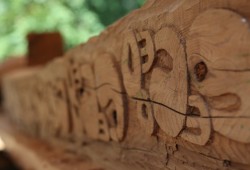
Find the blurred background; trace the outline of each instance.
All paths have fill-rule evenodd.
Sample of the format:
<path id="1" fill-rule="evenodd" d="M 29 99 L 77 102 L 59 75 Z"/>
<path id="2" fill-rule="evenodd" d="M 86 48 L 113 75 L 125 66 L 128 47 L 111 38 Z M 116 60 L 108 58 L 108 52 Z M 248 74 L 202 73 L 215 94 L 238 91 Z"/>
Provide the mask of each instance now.
<path id="1" fill-rule="evenodd" d="M 0 83 L 0 103 L 2 99 L 1 96 L 1 84 L 3 76 L 12 72 L 21 71 L 26 68 L 45 64 L 56 57 L 62 56 L 65 51 L 79 44 L 87 41 L 90 37 L 98 34 L 109 25 L 128 13 L 144 4 L 145 0 L 0 0 Z M 9 154 L 5 151 L 4 144 L 0 136 L 0 170 L 21 170 L 12 160 Z"/>
<path id="2" fill-rule="evenodd" d="M 58 32 L 62 35 L 64 51 L 66 50 L 88 40 L 92 36 L 99 34 L 106 27 L 132 10 L 140 7 L 146 0 L 0 0 L 0 24 L 1 22 L 0 31 L 0 62 L 7 58 L 23 56 L 27 53 L 27 45 L 28 43 L 26 37 L 29 33 Z"/>

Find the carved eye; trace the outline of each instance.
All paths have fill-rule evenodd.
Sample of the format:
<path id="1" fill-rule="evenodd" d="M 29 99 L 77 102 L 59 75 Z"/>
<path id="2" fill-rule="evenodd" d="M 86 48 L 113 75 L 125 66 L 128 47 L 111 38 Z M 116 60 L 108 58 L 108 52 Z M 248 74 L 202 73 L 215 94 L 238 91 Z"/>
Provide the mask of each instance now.
<path id="1" fill-rule="evenodd" d="M 78 84 L 80 82 L 79 79 L 75 79 L 75 84 Z"/>
<path id="2" fill-rule="evenodd" d="M 138 46 L 141 48 L 144 48 L 146 45 L 146 39 L 142 39 L 142 40 L 138 42 Z"/>
<path id="3" fill-rule="evenodd" d="M 83 87 L 81 87 L 78 92 L 79 92 L 79 95 L 82 96 L 83 96 L 84 92 L 85 91 Z"/>
<path id="4" fill-rule="evenodd" d="M 144 55 L 143 57 L 142 55 L 142 64 L 144 64 L 148 62 L 148 55 Z"/>
<path id="5" fill-rule="evenodd" d="M 133 67 L 132 54 L 131 48 L 129 46 L 129 48 L 128 51 L 129 49 L 128 54 L 128 60 L 127 58 L 128 66 L 129 69 L 132 73 L 134 71 Z"/>
<path id="6" fill-rule="evenodd" d="M 105 131 L 103 129 L 99 129 L 99 133 L 101 134 L 105 134 Z"/>
<path id="7" fill-rule="evenodd" d="M 142 117 L 146 119 L 148 119 L 147 107 L 146 104 L 142 104 Z"/>
<path id="8" fill-rule="evenodd" d="M 58 98 L 62 98 L 63 96 L 62 92 L 63 91 L 59 90 L 56 92 L 56 95 Z"/>
<path id="9" fill-rule="evenodd" d="M 196 77 L 197 81 L 201 82 L 202 81 L 206 78 L 207 72 L 207 67 L 205 63 L 204 62 L 200 62 L 196 64 L 194 68 L 194 73 Z"/>
<path id="10" fill-rule="evenodd" d="M 157 63 L 156 63 L 159 67 L 160 68 L 165 72 L 169 72 L 173 70 L 173 59 L 168 52 L 164 49 L 159 49 L 159 51 L 158 49 L 156 53 L 157 59 Z"/>
<path id="11" fill-rule="evenodd" d="M 99 119 L 99 124 L 101 125 L 105 124 L 104 123 L 102 119 Z"/>
<path id="12" fill-rule="evenodd" d="M 116 110 L 113 110 L 112 115 L 113 116 L 114 126 L 116 127 L 118 123 L 117 118 L 117 114 Z"/>

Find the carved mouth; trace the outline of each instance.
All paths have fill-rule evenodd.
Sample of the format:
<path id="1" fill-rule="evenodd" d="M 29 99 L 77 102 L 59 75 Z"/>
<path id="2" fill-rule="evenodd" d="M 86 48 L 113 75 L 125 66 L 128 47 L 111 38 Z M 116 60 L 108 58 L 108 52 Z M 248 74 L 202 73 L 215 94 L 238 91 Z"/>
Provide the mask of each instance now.
<path id="1" fill-rule="evenodd" d="M 207 100 L 210 107 L 214 109 L 223 111 L 232 112 L 240 109 L 241 104 L 241 100 L 239 96 L 237 94 L 231 93 L 225 93 L 218 96 L 207 97 Z"/>

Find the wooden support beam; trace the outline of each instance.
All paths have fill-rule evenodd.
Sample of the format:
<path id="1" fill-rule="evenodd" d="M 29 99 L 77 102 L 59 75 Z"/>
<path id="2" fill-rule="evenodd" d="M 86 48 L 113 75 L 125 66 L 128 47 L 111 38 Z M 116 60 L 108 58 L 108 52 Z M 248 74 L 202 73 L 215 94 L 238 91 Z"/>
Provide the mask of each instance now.
<path id="1" fill-rule="evenodd" d="M 249 80 L 250 74 L 250 31 L 249 27 L 250 11 L 250 1 L 244 0 L 221 0 L 217 1 L 205 0 L 149 0 L 142 8 L 133 12 L 109 27 L 100 35 L 69 51 L 62 57 L 51 62 L 44 68 L 14 75 L 6 76 L 3 83 L 5 98 L 5 108 L 8 113 L 8 117 L 23 131 L 46 141 L 66 148 L 71 147 L 75 152 L 84 153 L 105 169 L 133 170 L 194 169 L 216 170 L 221 169 L 234 170 L 239 169 L 246 170 L 250 169 L 250 116 L 249 112 L 250 88 Z"/>
<path id="2" fill-rule="evenodd" d="M 54 147 L 46 142 L 33 137 L 24 133 L 20 133 L 16 126 L 13 126 L 2 114 L 0 117 L 0 136 L 4 139 L 5 147 L 6 151 L 12 155 L 10 155 L 23 170 L 38 170 L 42 169 L 51 170 L 67 170 L 71 169 L 94 170 L 101 170 L 103 169 L 95 165 L 89 157 L 83 154 L 79 155 L 69 148 Z"/>

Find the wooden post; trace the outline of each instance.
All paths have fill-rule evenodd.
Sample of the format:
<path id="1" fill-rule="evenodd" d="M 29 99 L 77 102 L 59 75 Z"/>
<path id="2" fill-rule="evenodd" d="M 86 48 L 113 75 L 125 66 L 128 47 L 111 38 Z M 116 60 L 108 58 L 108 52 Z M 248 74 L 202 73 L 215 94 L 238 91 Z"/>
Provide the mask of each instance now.
<path id="1" fill-rule="evenodd" d="M 88 155 L 92 160 L 105 169 L 122 170 L 130 170 L 195 169 L 215 170 L 220 169 L 234 170 L 239 169 L 246 170 L 250 169 L 250 102 L 250 30 L 249 26 L 250 12 L 250 1 L 244 0 L 221 0 L 217 1 L 205 0 L 149 0 L 142 8 L 133 12 L 109 27 L 100 35 L 69 51 L 61 58 L 53 61 L 43 68 L 38 70 L 31 70 L 29 74 L 14 74 L 6 76 L 3 82 L 5 98 L 5 107 L 9 117 L 23 131 L 56 146 L 60 144 L 64 148 L 69 148 L 81 157 L 81 155 Z"/>

